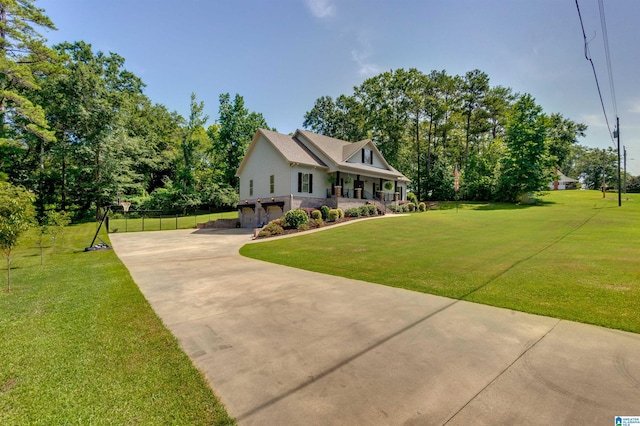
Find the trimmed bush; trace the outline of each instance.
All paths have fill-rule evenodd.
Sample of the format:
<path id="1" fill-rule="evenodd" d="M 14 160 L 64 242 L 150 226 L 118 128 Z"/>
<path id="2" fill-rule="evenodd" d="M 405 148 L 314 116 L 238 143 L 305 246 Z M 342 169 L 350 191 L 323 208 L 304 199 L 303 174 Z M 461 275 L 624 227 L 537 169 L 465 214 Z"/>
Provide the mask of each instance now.
<path id="1" fill-rule="evenodd" d="M 276 224 L 284 228 L 286 224 L 285 218 L 283 217 L 279 217 L 281 218 L 275 219 L 269 222 L 270 223 Z"/>
<path id="2" fill-rule="evenodd" d="M 314 228 L 319 228 L 324 226 L 324 222 L 322 218 L 317 218 L 319 219 L 311 219 L 309 222 L 309 228 L 313 229 Z"/>
<path id="3" fill-rule="evenodd" d="M 308 223 L 309 218 L 306 212 L 302 210 L 299 209 L 295 210 L 290 210 L 286 212 L 285 217 L 285 227 L 299 229 L 301 225 L 304 225 Z"/>
<path id="4" fill-rule="evenodd" d="M 329 216 L 329 211 L 331 210 L 328 206 L 324 205 L 320 208 L 320 210 L 322 215 L 322 219 L 325 220 L 327 220 Z"/>
<path id="5" fill-rule="evenodd" d="M 425 212 L 426 210 L 426 204 L 424 202 L 420 202 L 418 205 L 418 210 L 421 212 Z"/>
<path id="6" fill-rule="evenodd" d="M 373 204 L 368 204 L 367 207 L 369 211 L 369 215 L 372 216 L 376 216 L 378 212 L 377 209 L 377 207 Z"/>
<path id="7" fill-rule="evenodd" d="M 407 195 L 407 200 L 408 200 L 414 204 L 414 206 L 418 204 L 418 200 L 416 196 L 413 192 L 408 192 Z"/>
<path id="8" fill-rule="evenodd" d="M 339 208 L 335 210 L 339 211 L 338 212 L 338 218 L 344 218 L 345 214 L 344 216 L 344 211 L 341 209 Z"/>
<path id="9" fill-rule="evenodd" d="M 392 212 L 396 212 L 401 211 L 400 207 L 399 205 L 397 209 L 395 204 L 388 204 L 386 208 Z"/>
<path id="10" fill-rule="evenodd" d="M 267 224 L 260 232 L 257 236 L 264 236 L 281 235 L 285 232 L 283 228 L 279 223 L 282 221 L 279 219 L 275 219 Z"/>
<path id="11" fill-rule="evenodd" d="M 368 206 L 364 205 L 358 207 L 359 215 L 364 217 L 369 216 L 369 211 Z"/>
<path id="12" fill-rule="evenodd" d="M 327 221 L 330 222 L 335 222 L 339 217 L 339 211 L 336 209 L 330 209 L 328 215 Z"/>
<path id="13" fill-rule="evenodd" d="M 346 217 L 359 217 L 360 214 L 359 209 L 354 207 L 355 208 L 350 208 L 345 210 L 345 212 L 344 212 Z"/>
<path id="14" fill-rule="evenodd" d="M 403 213 L 409 212 L 409 209 L 408 204 L 404 204 L 400 206 L 399 205 L 399 210 L 400 208 Z"/>
<path id="15" fill-rule="evenodd" d="M 311 212 L 311 219 L 314 220 L 320 219 L 320 220 L 324 219 L 322 217 L 322 212 L 319 210 L 315 210 Z"/>
<path id="16" fill-rule="evenodd" d="M 405 204 L 409 212 L 414 212 L 417 205 L 412 202 L 408 202 L 410 203 Z"/>

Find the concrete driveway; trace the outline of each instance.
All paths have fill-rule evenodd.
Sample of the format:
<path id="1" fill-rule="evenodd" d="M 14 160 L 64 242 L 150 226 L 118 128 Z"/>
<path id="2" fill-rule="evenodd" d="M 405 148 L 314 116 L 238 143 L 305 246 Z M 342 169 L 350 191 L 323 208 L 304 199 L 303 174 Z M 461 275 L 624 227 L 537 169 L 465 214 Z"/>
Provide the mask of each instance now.
<path id="1" fill-rule="evenodd" d="M 197 367 L 202 370 L 229 412 L 242 425 L 404 425 L 528 424 L 611 425 L 617 415 L 640 415 L 640 335 L 470 303 L 290 268 L 240 257 L 237 250 L 251 239 L 245 230 L 180 230 L 109 235 L 115 250 L 158 315 L 179 340 Z"/>

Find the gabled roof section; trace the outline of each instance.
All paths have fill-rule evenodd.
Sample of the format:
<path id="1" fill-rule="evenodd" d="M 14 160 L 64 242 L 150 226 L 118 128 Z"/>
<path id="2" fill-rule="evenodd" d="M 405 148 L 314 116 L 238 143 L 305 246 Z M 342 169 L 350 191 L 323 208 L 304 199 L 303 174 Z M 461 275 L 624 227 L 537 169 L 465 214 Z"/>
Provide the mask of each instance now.
<path id="1" fill-rule="evenodd" d="M 343 171 L 351 173 L 359 173 L 382 177 L 386 179 L 409 181 L 404 175 L 388 164 L 373 142 L 369 139 L 353 143 L 346 141 L 298 129 L 293 136 L 281 134 L 270 130 L 259 129 L 253 139 L 235 175 L 239 176 L 260 138 L 264 137 L 283 158 L 287 162 L 319 167 L 333 171 Z M 369 147 L 381 161 L 384 167 L 382 168 L 356 162 L 352 163 L 347 161 L 366 146 Z"/>
<path id="2" fill-rule="evenodd" d="M 354 155 L 367 145 L 371 141 L 368 139 L 362 141 L 348 144 L 343 147 L 342 161 L 346 161 L 350 159 Z"/>
<path id="3" fill-rule="evenodd" d="M 385 175 L 385 178 L 389 179 L 409 181 L 405 176 L 389 164 L 372 141 L 371 139 L 367 139 L 354 143 L 313 133 L 305 130 L 297 130 L 296 135 L 300 134 L 330 159 L 334 163 L 329 165 L 329 170 L 340 170 L 352 172 L 372 173 L 375 175 Z M 352 157 L 366 146 L 371 149 L 384 165 L 383 169 L 365 164 L 346 162 Z"/>
<path id="4" fill-rule="evenodd" d="M 298 140 L 294 137 L 287 135 L 264 129 L 258 129 L 236 173 L 236 177 L 241 173 L 247 160 L 251 154 L 260 137 L 263 136 L 287 162 L 303 164 L 314 166 L 327 167 L 325 163 Z"/>

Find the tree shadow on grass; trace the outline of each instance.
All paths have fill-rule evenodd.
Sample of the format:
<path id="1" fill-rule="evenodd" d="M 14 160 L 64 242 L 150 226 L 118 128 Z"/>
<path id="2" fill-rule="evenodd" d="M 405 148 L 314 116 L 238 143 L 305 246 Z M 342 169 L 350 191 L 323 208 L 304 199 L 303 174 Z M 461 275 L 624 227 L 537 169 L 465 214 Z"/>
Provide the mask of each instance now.
<path id="1" fill-rule="evenodd" d="M 471 209 L 476 210 L 485 211 L 498 210 L 519 210 L 526 209 L 534 207 L 541 207 L 550 206 L 556 204 L 556 202 L 550 201 L 543 201 L 539 200 L 538 202 L 527 204 L 501 203 L 486 203 L 476 206 Z"/>
<path id="2" fill-rule="evenodd" d="M 544 201 L 539 200 L 535 203 L 527 204 L 505 203 L 501 202 L 459 202 L 457 207 L 456 202 L 452 201 L 439 203 L 438 210 L 452 210 L 458 208 L 462 210 L 476 210 L 481 211 L 504 210 L 520 210 L 535 207 L 542 207 L 557 204 L 552 201 Z"/>

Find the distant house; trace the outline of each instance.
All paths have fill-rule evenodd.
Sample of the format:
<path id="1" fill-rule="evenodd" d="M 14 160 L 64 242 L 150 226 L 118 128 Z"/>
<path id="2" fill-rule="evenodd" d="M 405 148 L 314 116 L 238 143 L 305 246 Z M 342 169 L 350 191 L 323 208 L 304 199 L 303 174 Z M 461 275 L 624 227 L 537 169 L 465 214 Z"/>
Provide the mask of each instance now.
<path id="1" fill-rule="evenodd" d="M 292 136 L 262 129 L 258 129 L 236 174 L 240 182 L 239 218 L 242 227 L 255 227 L 280 217 L 288 210 L 302 208 L 318 208 L 324 205 L 334 208 L 349 208 L 369 202 L 377 204 L 379 209 L 384 209 L 385 203 L 406 200 L 408 178 L 388 164 L 370 139 L 352 143 L 298 129 Z"/>
<path id="2" fill-rule="evenodd" d="M 561 172 L 556 168 L 555 171 L 556 179 L 549 184 L 550 190 L 562 190 L 577 189 L 578 180 L 568 177 Z"/>

